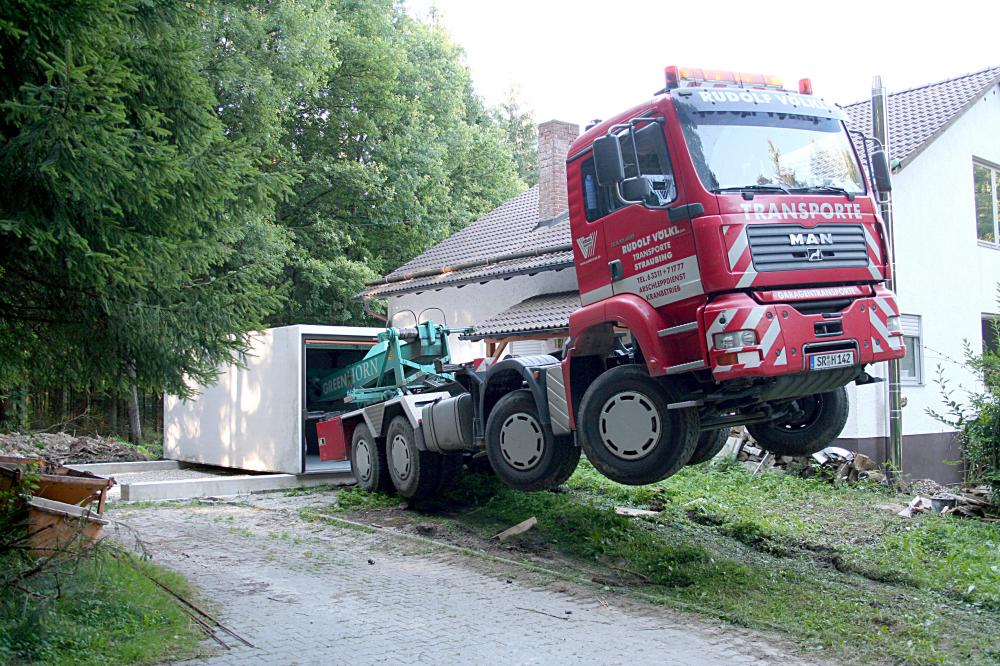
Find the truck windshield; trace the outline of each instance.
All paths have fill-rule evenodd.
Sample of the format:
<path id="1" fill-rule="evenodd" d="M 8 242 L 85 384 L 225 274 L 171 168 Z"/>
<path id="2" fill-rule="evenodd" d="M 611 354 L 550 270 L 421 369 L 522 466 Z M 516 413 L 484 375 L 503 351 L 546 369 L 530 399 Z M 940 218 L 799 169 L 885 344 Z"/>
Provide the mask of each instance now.
<path id="1" fill-rule="evenodd" d="M 848 137 L 838 119 L 783 113 L 735 111 L 706 111 L 682 107 L 680 113 L 684 135 L 700 178 L 705 187 L 714 192 L 742 190 L 782 194 L 809 192 L 862 194 L 865 190 L 864 182 Z"/>

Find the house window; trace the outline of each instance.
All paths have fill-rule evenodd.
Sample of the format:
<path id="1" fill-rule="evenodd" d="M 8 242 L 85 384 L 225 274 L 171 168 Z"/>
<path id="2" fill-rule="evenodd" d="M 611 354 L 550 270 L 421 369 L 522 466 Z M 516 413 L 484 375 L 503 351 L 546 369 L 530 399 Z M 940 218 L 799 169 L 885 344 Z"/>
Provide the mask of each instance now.
<path id="1" fill-rule="evenodd" d="M 902 314 L 900 320 L 901 326 L 907 351 L 906 356 L 900 360 L 900 380 L 903 385 L 920 385 L 924 384 L 922 336 L 920 316 Z"/>
<path id="2" fill-rule="evenodd" d="M 1000 237 L 1000 230 L 998 226 L 1000 222 L 1000 168 L 977 161 L 974 165 L 974 190 L 977 228 L 977 236 L 980 242 L 997 244 Z"/>
<path id="3" fill-rule="evenodd" d="M 983 352 L 991 352 L 995 353 L 1000 352 L 1000 316 L 993 314 L 984 314 L 982 318 L 982 332 Z"/>

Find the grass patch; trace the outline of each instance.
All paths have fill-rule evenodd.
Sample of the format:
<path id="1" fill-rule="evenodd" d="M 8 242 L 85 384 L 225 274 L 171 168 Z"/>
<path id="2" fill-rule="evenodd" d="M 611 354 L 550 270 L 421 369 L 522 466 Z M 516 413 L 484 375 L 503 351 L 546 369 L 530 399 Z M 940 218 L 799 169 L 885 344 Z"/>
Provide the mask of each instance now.
<path id="1" fill-rule="evenodd" d="M 334 503 L 325 509 L 337 512 L 344 512 L 393 507 L 401 503 L 399 498 L 388 494 L 379 492 L 371 493 L 365 491 L 356 486 L 346 487 L 336 492 Z"/>
<path id="2" fill-rule="evenodd" d="M 570 493 L 519 493 L 488 477 L 466 476 L 450 499 L 476 506 L 457 520 L 487 536 L 534 515 L 539 525 L 521 539 L 538 540 L 579 563 L 581 571 L 605 570 L 627 585 L 665 602 L 752 628 L 778 631 L 798 641 L 805 649 L 852 662 L 927 664 L 994 664 L 1000 662 L 1000 616 L 996 599 L 1000 589 L 1000 535 L 995 525 L 937 515 L 904 520 L 877 506 L 900 500 L 878 486 L 836 487 L 821 481 L 778 474 L 751 475 L 738 465 L 689 468 L 661 483 L 640 487 L 625 486 L 608 481 L 584 461 L 569 482 Z M 663 509 L 655 522 L 617 516 L 613 507 L 623 505 Z"/>
<path id="3" fill-rule="evenodd" d="M 185 597 L 191 597 L 191 590 L 183 578 L 166 569 L 124 553 L 99 550 L 57 576 L 37 576 L 27 580 L 24 585 L 31 593 L 51 597 L 43 600 L 11 587 L 0 591 L 0 663 L 21 664 L 69 664 L 150 663 L 190 656 L 202 637 L 177 602 L 146 577 L 152 576 Z M 10 562 L 4 562 L 0 570 L 10 571 Z"/>
<path id="4" fill-rule="evenodd" d="M 330 484 L 322 484 L 315 486 L 302 486 L 285 491 L 285 496 L 290 497 L 308 496 L 335 492 L 341 487 Z"/>

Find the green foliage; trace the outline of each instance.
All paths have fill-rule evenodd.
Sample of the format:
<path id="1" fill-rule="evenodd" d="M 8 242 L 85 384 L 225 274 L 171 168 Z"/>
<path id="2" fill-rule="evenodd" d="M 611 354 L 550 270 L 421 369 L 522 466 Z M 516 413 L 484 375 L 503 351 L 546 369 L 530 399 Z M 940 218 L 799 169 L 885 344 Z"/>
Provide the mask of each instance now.
<path id="1" fill-rule="evenodd" d="M 184 393 L 183 375 L 204 381 L 214 378 L 214 367 L 244 345 L 243 333 L 261 324 L 278 303 L 273 287 L 284 253 L 285 235 L 269 221 L 275 198 L 286 185 L 261 174 L 257 146 L 228 134 L 216 111 L 216 93 L 201 72 L 207 64 L 197 7 L 182 2 L 99 0 L 58 4 L 21 2 L 4 4 L 0 20 L 17 28 L 0 38 L 4 69 L 0 84 L 0 167 L 6 184 L 0 195 L 0 274 L 5 284 L 0 303 L 0 384 L 31 382 L 84 386 L 96 384 L 121 389 L 130 384 Z"/>
<path id="2" fill-rule="evenodd" d="M 944 414 L 928 408 L 929 415 L 958 431 L 962 449 L 962 455 L 966 468 L 967 482 L 988 484 L 991 488 L 992 501 L 995 507 L 1000 508 L 1000 352 L 987 350 L 977 354 L 966 340 L 964 346 L 964 368 L 982 379 L 982 383 L 973 390 L 967 392 L 966 402 L 961 402 L 956 396 L 943 366 L 938 366 L 935 381 L 941 392 L 945 409 Z"/>
<path id="3" fill-rule="evenodd" d="M 186 394 L 185 377 L 203 383 L 213 381 L 216 367 L 246 347 L 248 332 L 271 323 L 360 323 L 366 318 L 353 296 L 372 278 L 393 269 L 523 189 L 507 131 L 475 95 L 461 52 L 440 27 L 415 21 L 394 0 L 209 0 L 189 4 L 160 0 L 98 0 L 52 4 L 34 0 L 16 0 L 0 6 L 0 171 L 5 181 L 0 200 L 0 386 L 72 386 L 119 394 L 128 386 Z"/>
<path id="4" fill-rule="evenodd" d="M 648 525 L 616 514 L 613 509 L 590 499 L 581 500 L 569 494 L 519 492 L 505 487 L 494 479 L 484 481 L 483 477 L 466 476 L 449 496 L 454 500 L 468 501 L 474 498 L 480 503 L 480 507 L 460 519 L 495 533 L 534 515 L 538 520 L 538 527 L 530 532 L 556 545 L 561 551 L 590 560 L 611 563 L 627 574 L 641 577 L 657 585 L 686 586 L 713 580 L 735 582 L 745 579 L 747 573 L 741 564 L 728 559 L 696 543 L 669 540 Z"/>
<path id="5" fill-rule="evenodd" d="M 182 578 L 163 568 L 122 553 L 99 549 L 92 556 L 64 567 L 58 576 L 33 577 L 24 590 L 12 587 L 0 589 L 0 663 L 65 664 L 149 663 L 188 655 L 196 647 L 201 636 L 179 605 L 146 576 L 153 576 L 184 596 L 190 596 L 190 589 Z M 0 569 L 9 572 L 13 562 L 3 562 Z"/>
<path id="6" fill-rule="evenodd" d="M 351 300 L 367 282 L 401 265 L 432 244 L 448 236 L 523 189 L 506 136 L 472 90 L 471 79 L 460 52 L 440 27 L 415 21 L 391 0 L 368 2 L 342 0 L 333 4 L 339 25 L 332 39 L 338 62 L 326 72 L 317 94 L 303 100 L 294 115 L 288 115 L 284 132 L 292 167 L 302 178 L 279 211 L 279 218 L 294 244 L 284 274 L 291 292 L 285 307 L 271 319 L 275 323 L 357 323 L 363 321 L 362 307 Z"/>
<path id="7" fill-rule="evenodd" d="M 510 89 L 507 94 L 504 101 L 496 108 L 492 110 L 492 116 L 506 137 L 506 142 L 512 150 L 519 177 L 530 186 L 536 185 L 538 178 L 537 129 L 532 112 L 525 108 L 515 89 Z"/>
<path id="8" fill-rule="evenodd" d="M 971 520 L 963 520 L 948 516 L 933 515 L 925 518 L 909 529 L 894 531 L 879 542 L 854 551 L 859 560 L 872 564 L 888 572 L 900 573 L 920 587 L 938 591 L 956 599 L 982 606 L 995 612 L 1000 610 L 1000 527 Z"/>

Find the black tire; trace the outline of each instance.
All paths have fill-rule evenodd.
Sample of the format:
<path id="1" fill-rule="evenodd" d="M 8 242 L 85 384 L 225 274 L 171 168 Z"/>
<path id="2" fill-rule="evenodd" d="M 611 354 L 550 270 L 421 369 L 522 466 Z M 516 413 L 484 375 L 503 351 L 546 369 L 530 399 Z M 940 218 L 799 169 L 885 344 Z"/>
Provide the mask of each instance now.
<path id="1" fill-rule="evenodd" d="M 385 449 L 376 440 L 365 423 L 360 423 L 355 426 L 352 437 L 351 454 L 351 469 L 358 486 L 368 492 L 386 491 L 391 490 L 391 481 L 389 475 Z"/>
<path id="2" fill-rule="evenodd" d="M 697 411 L 692 408 L 668 410 L 666 405 L 683 400 L 678 388 L 670 383 L 650 378 L 643 366 L 627 365 L 614 368 L 600 375 L 584 394 L 577 417 L 578 436 L 583 450 L 596 469 L 613 481 L 630 485 L 639 485 L 657 482 L 675 473 L 687 463 L 698 444 L 699 420 Z M 636 424 L 635 433 L 622 423 Z M 616 413 L 622 420 L 615 424 L 613 418 Z"/>
<path id="3" fill-rule="evenodd" d="M 579 460 L 580 450 L 568 436 L 553 437 L 542 425 L 533 396 L 529 390 L 518 390 L 507 394 L 498 401 L 487 419 L 486 432 L 486 449 L 491 466 L 498 478 L 511 488 L 524 491 L 536 491 L 554 488 L 566 481 L 575 469 Z"/>
<path id="4" fill-rule="evenodd" d="M 845 387 L 841 387 L 833 391 L 800 398 L 796 401 L 803 413 L 795 418 L 748 425 L 747 430 L 754 438 L 760 447 L 777 455 L 802 456 L 809 455 L 829 446 L 842 432 L 847 420 L 849 411 L 849 402 Z"/>
<path id="5" fill-rule="evenodd" d="M 401 415 L 391 421 L 386 434 L 385 445 L 388 471 L 393 485 L 401 497 L 408 499 L 422 499 L 434 495 L 438 488 L 441 471 L 441 455 L 430 451 L 422 451 L 417 448 L 413 429 L 406 417 Z"/>
<path id="6" fill-rule="evenodd" d="M 699 434 L 697 446 L 687 465 L 694 465 L 713 459 L 722 449 L 728 440 L 731 428 L 727 428 L 715 429 L 703 431 Z"/>

